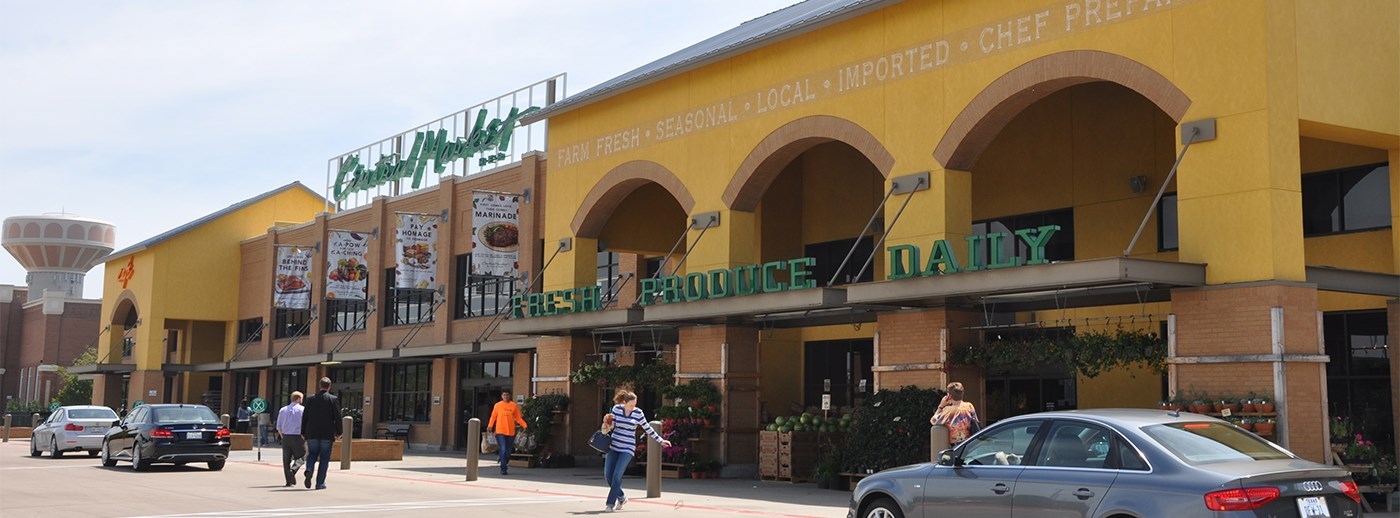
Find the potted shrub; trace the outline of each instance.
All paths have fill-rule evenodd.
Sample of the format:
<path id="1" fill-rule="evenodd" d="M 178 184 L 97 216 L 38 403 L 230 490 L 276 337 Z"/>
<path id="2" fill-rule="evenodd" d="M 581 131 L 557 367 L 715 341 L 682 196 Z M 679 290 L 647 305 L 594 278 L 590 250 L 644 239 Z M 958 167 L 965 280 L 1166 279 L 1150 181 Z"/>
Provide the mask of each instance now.
<path id="1" fill-rule="evenodd" d="M 1275 418 L 1265 418 L 1258 420 L 1254 425 L 1256 434 L 1264 436 L 1272 436 L 1274 431 L 1275 422 Z"/>
<path id="2" fill-rule="evenodd" d="M 1270 394 L 1263 394 L 1256 398 L 1255 402 L 1256 411 L 1262 413 L 1273 413 L 1275 410 L 1275 405 Z"/>
<path id="3" fill-rule="evenodd" d="M 1246 417 L 1241 419 L 1237 426 L 1247 431 L 1254 431 L 1255 427 L 1255 422 L 1254 418 Z"/>
<path id="4" fill-rule="evenodd" d="M 1378 450 L 1371 441 L 1367 440 L 1360 434 L 1355 434 L 1355 440 L 1348 445 L 1341 454 L 1344 463 L 1350 466 L 1371 466 L 1379 455 Z"/>
<path id="5" fill-rule="evenodd" d="M 1255 393 L 1251 391 L 1246 398 L 1239 400 L 1242 407 L 1242 411 L 1248 413 L 1252 413 L 1257 411 L 1255 403 L 1256 395 Z"/>
<path id="6" fill-rule="evenodd" d="M 1344 445 L 1349 443 L 1350 431 L 1351 429 L 1349 421 L 1344 417 L 1338 416 L 1332 419 L 1329 424 L 1330 442 L 1335 445 Z"/>

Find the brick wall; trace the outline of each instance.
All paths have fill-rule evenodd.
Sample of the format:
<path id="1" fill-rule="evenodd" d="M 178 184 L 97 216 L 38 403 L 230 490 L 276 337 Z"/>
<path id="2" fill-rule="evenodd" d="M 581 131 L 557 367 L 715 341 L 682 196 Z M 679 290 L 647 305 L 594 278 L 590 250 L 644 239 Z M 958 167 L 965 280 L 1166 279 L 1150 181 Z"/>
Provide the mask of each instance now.
<path id="1" fill-rule="evenodd" d="M 708 453 L 726 464 L 753 464 L 757 462 L 758 435 L 761 403 L 759 334 L 757 329 L 726 326 L 702 326 L 681 329 L 677 357 L 679 361 L 677 369 L 678 383 L 688 383 L 691 379 L 687 375 L 723 375 L 712 380 L 719 388 L 722 395 L 721 414 L 719 425 L 723 430 L 715 449 Z"/>

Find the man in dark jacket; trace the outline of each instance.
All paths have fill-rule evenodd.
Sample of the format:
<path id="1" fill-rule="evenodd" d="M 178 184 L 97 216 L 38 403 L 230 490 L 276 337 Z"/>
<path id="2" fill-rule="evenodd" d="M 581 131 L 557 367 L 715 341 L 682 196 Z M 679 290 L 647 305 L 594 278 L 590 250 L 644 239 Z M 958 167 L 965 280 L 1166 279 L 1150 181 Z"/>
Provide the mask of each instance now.
<path id="1" fill-rule="evenodd" d="M 324 489 L 331 451 L 334 441 L 339 438 L 341 411 L 337 397 L 329 393 L 331 382 L 330 378 L 324 377 L 319 380 L 319 393 L 305 399 L 303 406 L 301 431 L 306 443 L 307 455 L 304 487 L 311 488 L 313 472 L 316 476 L 316 489 Z"/>

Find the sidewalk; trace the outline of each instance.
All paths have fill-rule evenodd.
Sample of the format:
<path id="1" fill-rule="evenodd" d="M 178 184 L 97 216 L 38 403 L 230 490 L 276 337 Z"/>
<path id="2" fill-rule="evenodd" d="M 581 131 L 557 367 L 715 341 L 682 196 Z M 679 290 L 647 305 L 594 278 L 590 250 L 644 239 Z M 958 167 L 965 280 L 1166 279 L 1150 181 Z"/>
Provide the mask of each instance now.
<path id="1" fill-rule="evenodd" d="M 850 491 L 821 490 L 812 483 L 799 484 L 743 479 L 663 479 L 661 498 L 647 500 L 644 477 L 625 477 L 623 485 L 629 497 L 629 505 L 641 509 L 663 506 L 671 508 L 709 509 L 726 514 L 777 515 L 792 517 L 845 517 Z M 349 471 L 340 471 L 338 459 L 331 461 L 329 475 L 333 477 L 352 475 L 437 484 L 462 484 L 509 493 L 587 497 L 596 497 L 601 510 L 608 490 L 600 468 L 511 468 L 508 476 L 501 476 L 493 456 L 483 456 L 479 466 L 477 482 L 465 482 L 465 452 L 424 452 L 406 452 L 403 461 L 355 462 Z M 257 464 L 280 469 L 281 455 L 279 447 L 264 447 L 261 461 L 257 461 L 257 450 L 233 452 L 230 461 Z"/>

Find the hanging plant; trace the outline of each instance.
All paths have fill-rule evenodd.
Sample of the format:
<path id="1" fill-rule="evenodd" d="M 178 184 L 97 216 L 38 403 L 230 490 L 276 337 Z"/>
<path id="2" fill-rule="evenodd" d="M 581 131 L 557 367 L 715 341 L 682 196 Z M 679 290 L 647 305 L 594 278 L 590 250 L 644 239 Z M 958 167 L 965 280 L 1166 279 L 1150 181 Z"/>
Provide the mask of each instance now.
<path id="1" fill-rule="evenodd" d="M 662 388 L 674 385 L 675 368 L 671 365 L 663 363 L 633 366 L 624 366 L 612 365 L 601 362 L 580 365 L 578 369 L 570 373 L 570 380 L 575 383 L 594 383 L 606 387 L 618 387 L 629 384 L 636 388 L 647 387 Z"/>
<path id="2" fill-rule="evenodd" d="M 1135 365 L 1146 365 L 1161 373 L 1166 371 L 1166 344 L 1164 339 L 1155 333 L 1119 328 L 1112 332 L 1096 331 L 1075 334 L 1055 339 L 1044 337 L 1028 340 L 1007 340 L 957 348 L 949 352 L 949 363 L 955 365 L 974 365 L 989 370 L 1025 370 L 1044 365 L 1066 365 L 1075 372 L 1091 379 L 1108 370 Z"/>

